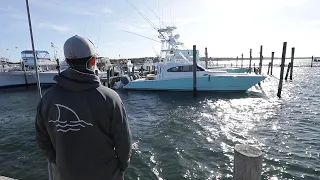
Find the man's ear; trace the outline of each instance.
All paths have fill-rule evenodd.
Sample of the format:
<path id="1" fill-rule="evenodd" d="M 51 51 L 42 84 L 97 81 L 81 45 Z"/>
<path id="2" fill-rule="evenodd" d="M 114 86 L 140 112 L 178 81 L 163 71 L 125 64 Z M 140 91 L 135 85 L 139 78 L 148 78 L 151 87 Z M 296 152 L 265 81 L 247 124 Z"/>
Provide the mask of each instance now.
<path id="1" fill-rule="evenodd" d="M 92 57 L 90 63 L 91 66 L 95 66 L 96 62 L 96 57 Z"/>

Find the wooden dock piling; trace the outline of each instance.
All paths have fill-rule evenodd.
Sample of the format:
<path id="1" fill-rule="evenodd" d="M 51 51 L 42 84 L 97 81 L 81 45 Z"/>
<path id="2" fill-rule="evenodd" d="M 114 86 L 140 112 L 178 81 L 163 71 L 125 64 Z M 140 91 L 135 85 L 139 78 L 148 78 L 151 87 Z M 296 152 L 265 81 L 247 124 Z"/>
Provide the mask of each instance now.
<path id="1" fill-rule="evenodd" d="M 238 57 L 237 55 L 236 62 L 236 67 L 238 67 Z"/>
<path id="2" fill-rule="evenodd" d="M 252 69 L 251 65 L 252 59 L 252 49 L 250 49 L 250 56 L 249 69 L 250 74 L 252 72 L 251 68 Z"/>
<path id="3" fill-rule="evenodd" d="M 110 74 L 110 68 L 108 66 L 107 75 L 107 87 L 111 88 L 110 87 L 110 76 L 111 72 Z"/>
<path id="4" fill-rule="evenodd" d="M 312 55 L 311 60 L 311 67 L 313 67 L 313 65 L 314 57 Z"/>
<path id="5" fill-rule="evenodd" d="M 268 68 L 267 75 L 269 75 L 270 70 L 271 66 L 271 62 L 268 63 Z"/>
<path id="6" fill-rule="evenodd" d="M 294 79 L 293 78 L 293 65 L 294 59 L 295 49 L 296 48 L 292 47 L 291 56 L 291 63 L 290 76 L 290 80 Z"/>
<path id="7" fill-rule="evenodd" d="M 284 42 L 283 45 L 282 58 L 281 63 L 280 78 L 278 87 L 278 91 L 277 95 L 280 99 L 281 98 L 281 94 L 283 82 L 283 76 L 284 72 L 285 60 L 286 54 L 287 42 Z"/>
<path id="8" fill-rule="evenodd" d="M 193 45 L 193 95 L 196 96 L 197 87 L 196 81 L 197 75 L 196 77 L 197 68 L 196 55 L 197 57 L 196 45 Z"/>
<path id="9" fill-rule="evenodd" d="M 208 57 L 207 46 L 205 49 L 205 68 L 208 69 Z"/>
<path id="10" fill-rule="evenodd" d="M 288 65 L 286 74 L 285 79 L 286 80 L 287 80 L 291 66 L 291 61 Z"/>
<path id="11" fill-rule="evenodd" d="M 241 59 L 241 68 L 243 68 L 243 54 L 242 52 Z"/>
<path id="12" fill-rule="evenodd" d="M 263 154 L 261 150 L 252 146 L 241 144 L 236 144 L 234 150 L 234 162 L 233 179 L 236 180 L 260 180 L 261 178 L 262 168 L 262 164 Z"/>
<path id="13" fill-rule="evenodd" d="M 60 68 L 61 70 L 60 65 L 59 59 L 56 59 L 57 64 L 57 68 L 59 75 L 61 71 Z"/>
<path id="14" fill-rule="evenodd" d="M 21 63 L 22 69 L 24 71 L 24 75 L 25 83 L 26 88 L 28 88 L 28 83 L 27 76 L 25 68 L 24 62 Z"/>
<path id="15" fill-rule="evenodd" d="M 272 52 L 271 57 L 271 64 L 270 75 L 274 74 L 273 73 L 273 66 L 274 56 L 274 52 Z"/>
<path id="16" fill-rule="evenodd" d="M 263 54 L 262 50 L 263 52 L 263 47 L 261 44 L 260 49 L 260 57 L 259 70 L 259 74 L 261 74 L 262 70 L 262 61 L 263 57 L 262 52 Z"/>

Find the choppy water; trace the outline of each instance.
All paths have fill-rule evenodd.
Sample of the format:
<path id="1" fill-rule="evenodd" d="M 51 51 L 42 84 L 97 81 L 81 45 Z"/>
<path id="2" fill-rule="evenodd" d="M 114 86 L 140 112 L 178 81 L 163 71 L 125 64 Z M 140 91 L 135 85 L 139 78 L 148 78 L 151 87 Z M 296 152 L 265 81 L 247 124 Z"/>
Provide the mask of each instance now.
<path id="1" fill-rule="evenodd" d="M 126 179 L 138 179 L 142 180 L 163 179 L 169 180 L 190 179 L 232 179 L 233 161 L 233 146 L 238 143 L 250 144 L 261 148 L 265 154 L 263 162 L 263 179 L 275 178 L 273 179 L 320 179 L 320 116 L 319 112 L 320 94 L 320 68 L 294 68 L 294 82 L 284 82 L 283 99 L 276 98 L 278 79 L 269 77 L 261 84 L 263 91 L 255 90 L 245 93 L 207 93 L 199 95 L 195 100 L 190 93 L 164 92 L 119 92 L 126 106 L 133 134 L 133 152 L 130 166 L 126 172 Z M 34 125 L 34 118 L 36 106 L 38 99 L 37 93 L 34 88 L 28 90 L 0 90 L 1 103 L 0 108 L 0 174 L 21 179 L 47 179 L 46 161 L 42 153 L 37 147 L 35 140 Z M 280 68 L 276 68 L 274 74 L 278 76 Z"/>

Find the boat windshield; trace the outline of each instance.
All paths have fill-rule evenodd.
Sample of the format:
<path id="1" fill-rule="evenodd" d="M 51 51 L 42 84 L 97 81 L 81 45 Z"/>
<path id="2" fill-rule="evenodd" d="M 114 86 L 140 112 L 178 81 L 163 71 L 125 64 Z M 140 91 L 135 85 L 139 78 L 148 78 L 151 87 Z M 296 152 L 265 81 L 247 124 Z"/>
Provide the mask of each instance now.
<path id="1" fill-rule="evenodd" d="M 198 64 L 197 65 L 198 69 L 202 70 L 200 71 L 205 71 L 205 68 L 202 66 Z"/>
<path id="2" fill-rule="evenodd" d="M 193 70 L 193 65 L 186 65 L 182 66 L 178 66 L 172 67 L 167 70 L 167 72 L 192 72 Z M 198 65 L 197 67 L 197 71 L 204 71 L 206 70 L 202 67 Z"/>
<path id="3" fill-rule="evenodd" d="M 46 51 L 36 51 L 36 54 L 37 58 L 42 59 L 49 59 L 50 61 L 50 56 L 48 52 Z M 25 59 L 33 58 L 33 52 L 31 51 L 23 51 L 21 54 L 22 58 Z"/>

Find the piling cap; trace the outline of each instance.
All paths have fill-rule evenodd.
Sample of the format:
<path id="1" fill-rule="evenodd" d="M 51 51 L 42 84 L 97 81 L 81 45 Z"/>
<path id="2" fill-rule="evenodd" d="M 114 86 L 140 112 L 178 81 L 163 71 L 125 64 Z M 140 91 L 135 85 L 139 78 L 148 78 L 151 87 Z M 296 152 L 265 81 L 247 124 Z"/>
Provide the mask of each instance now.
<path id="1" fill-rule="evenodd" d="M 95 47 L 94 46 L 92 42 L 89 39 L 76 35 L 71 37 L 65 42 L 64 47 L 64 54 L 66 59 L 77 59 L 89 57 L 96 55 Z"/>
<path id="2" fill-rule="evenodd" d="M 243 144 L 236 144 L 234 149 L 235 151 L 236 152 L 248 157 L 258 157 L 262 156 L 262 151 L 259 149 L 255 147 Z"/>

